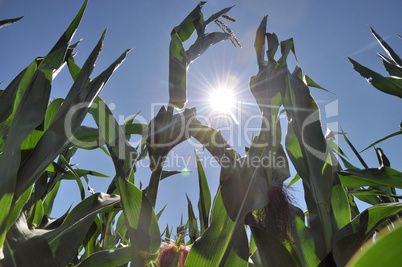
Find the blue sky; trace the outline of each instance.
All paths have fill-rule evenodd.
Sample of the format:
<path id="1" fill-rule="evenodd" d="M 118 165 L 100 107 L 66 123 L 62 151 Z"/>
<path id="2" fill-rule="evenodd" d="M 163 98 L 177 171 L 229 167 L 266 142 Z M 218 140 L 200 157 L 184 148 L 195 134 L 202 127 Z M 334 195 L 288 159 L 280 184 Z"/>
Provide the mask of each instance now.
<path id="1" fill-rule="evenodd" d="M 281 41 L 293 37 L 299 65 L 306 74 L 335 95 L 314 88 L 310 91 L 322 110 L 323 126 L 339 124 L 359 151 L 386 135 L 398 130 L 402 108 L 400 99 L 377 91 L 352 69 L 348 56 L 385 76 L 381 61 L 375 54 L 383 51 L 370 32 L 368 25 L 373 27 L 397 53 L 402 54 L 401 41 L 395 34 L 402 35 L 402 25 L 400 15 L 402 4 L 399 0 L 337 1 L 294 0 L 272 1 L 267 0 L 229 1 L 217 1 L 211 0 L 202 8 L 205 18 L 225 7 L 235 5 L 228 15 L 236 19 L 238 23 L 227 23 L 237 36 L 244 48 L 236 48 L 228 41 L 212 46 L 205 54 L 190 65 L 188 76 L 188 107 L 197 106 L 198 115 L 210 116 L 210 109 L 207 103 L 207 94 L 221 82 L 228 80 L 236 84 L 235 89 L 238 99 L 245 103 L 256 103 L 248 88 L 249 78 L 258 72 L 253 44 L 256 30 L 264 15 L 269 15 L 267 31 L 276 33 Z M 104 46 L 92 76 L 96 76 L 117 58 L 125 49 L 134 47 L 123 64 L 114 74 L 100 95 L 108 104 L 112 102 L 113 112 L 118 120 L 122 121 L 137 113 L 148 122 L 158 109 L 150 107 L 156 103 L 168 103 L 168 52 L 171 29 L 180 23 L 199 1 L 121 1 L 91 0 L 73 42 L 83 39 L 77 50 L 76 62 L 81 66 L 104 31 L 108 27 Z M 77 13 L 83 1 L 79 0 L 63 1 L 42 1 L 0 0 L 0 20 L 14 17 L 25 16 L 21 21 L 0 30 L 0 51 L 1 55 L 0 76 L 2 89 L 24 68 L 36 57 L 46 55 Z M 179 222 L 181 213 L 187 218 L 186 192 L 190 197 L 195 207 L 198 200 L 198 187 L 196 170 L 194 164 L 194 147 L 184 142 L 173 150 L 172 155 L 183 155 L 193 173 L 185 176 L 177 175 L 161 182 L 156 209 L 157 213 L 167 202 L 167 207 L 159 222 L 162 230 L 167 223 L 175 228 Z M 73 160 L 80 168 L 96 170 L 114 177 L 114 168 L 112 162 L 102 151 L 80 151 Z M 64 213 L 70 205 L 79 203 L 79 191 L 74 182 L 64 182 L 62 191 L 56 200 L 55 217 Z M 400 159 L 401 140 L 399 136 L 379 145 L 391 161 L 391 166 L 398 170 L 402 170 Z M 51 97 L 64 97 L 72 84 L 72 80 L 65 68 L 54 81 Z M 213 197 L 219 183 L 219 169 L 215 165 L 205 168 Z M 242 127 L 250 116 L 259 114 L 258 107 L 251 104 L 237 117 Z M 96 191 L 105 191 L 112 178 L 92 178 L 89 182 Z M 247 142 L 243 136 L 236 140 L 241 131 L 235 130 L 232 146 L 242 155 Z M 140 181 L 147 186 L 150 173 L 148 168 L 138 168 L 136 175 L 136 186 Z M 370 167 L 378 167 L 375 152 L 371 149 L 361 154 Z M 299 183 L 292 192 L 296 205 L 304 208 L 302 188 Z M 355 165 L 360 166 L 357 160 L 341 139 L 340 144 Z M 212 126 L 224 128 L 230 123 L 216 120 Z M 184 161 L 168 169 L 181 169 L 185 167 Z M 259 127 L 259 119 L 253 119 L 249 126 Z M 211 25 L 206 31 L 219 31 L 218 27 Z M 295 63 L 291 56 L 289 62 L 291 70 Z M 84 124 L 94 125 L 89 117 Z M 208 159 L 209 155 L 205 151 L 201 156 Z M 223 130 L 223 134 L 230 139 L 229 133 Z M 138 137 L 133 137 L 132 141 L 138 141 Z"/>

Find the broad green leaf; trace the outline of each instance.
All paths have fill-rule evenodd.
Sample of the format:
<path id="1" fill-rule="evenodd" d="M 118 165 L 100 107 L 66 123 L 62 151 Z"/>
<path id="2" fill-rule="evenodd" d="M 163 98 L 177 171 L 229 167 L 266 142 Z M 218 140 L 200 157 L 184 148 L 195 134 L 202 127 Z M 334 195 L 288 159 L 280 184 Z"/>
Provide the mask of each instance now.
<path id="1" fill-rule="evenodd" d="M 120 202 L 120 197 L 116 195 L 110 195 L 102 193 L 97 193 L 90 196 L 73 208 L 71 212 L 67 216 L 62 225 L 56 229 L 44 233 L 39 230 L 38 234 L 43 235 L 48 241 L 57 260 L 61 266 L 65 266 L 75 255 L 95 217 L 97 213 L 101 211 L 105 207 L 116 205 Z"/>
<path id="2" fill-rule="evenodd" d="M 46 111 L 44 122 L 44 126 L 43 131 L 35 130 L 25 139 L 21 146 L 21 150 L 27 149 L 33 149 L 36 145 L 41 137 L 42 137 L 45 130 L 47 130 L 50 124 L 58 110 L 62 104 L 64 100 L 64 99 L 59 98 L 52 101 L 51 102 L 48 107 Z"/>
<path id="3" fill-rule="evenodd" d="M 377 89 L 385 93 L 393 95 L 402 98 L 402 80 L 400 79 L 393 78 L 389 77 L 384 77 L 380 74 L 362 65 L 350 58 L 348 58 L 352 64 L 354 69 L 362 76 L 373 86 Z"/>
<path id="4" fill-rule="evenodd" d="M 94 149 L 99 148 L 105 144 L 105 140 L 103 138 L 100 134 L 100 130 L 96 128 L 92 127 L 84 126 L 79 126 L 74 134 L 73 141 L 67 146 L 73 146 L 78 147 L 82 149 Z M 134 123 L 126 124 L 120 125 L 121 128 L 126 135 L 133 135 L 131 134 L 141 135 L 147 128 L 147 124 Z"/>
<path id="5" fill-rule="evenodd" d="M 303 266 L 318 266 L 320 261 L 315 252 L 315 247 L 314 238 L 312 232 L 310 228 L 306 227 L 304 220 L 298 216 L 295 216 L 295 225 L 293 229 L 292 235 L 294 242 L 295 251 L 299 260 Z"/>
<path id="6" fill-rule="evenodd" d="M 115 181 L 121 197 L 122 201 L 123 210 L 126 222 L 128 234 L 132 243 L 131 250 L 132 264 L 137 265 L 144 265 L 154 258 L 160 246 L 161 239 L 157 219 L 152 206 L 148 199 L 142 191 L 128 181 L 128 179 L 131 173 L 138 155 L 137 151 L 128 142 L 124 133 L 109 109 L 99 96 L 95 101 L 91 113 L 101 131 L 101 134 L 105 141 L 114 163 L 116 171 Z"/>
<path id="7" fill-rule="evenodd" d="M 347 267 L 348 266 L 360 267 L 369 266 L 396 266 L 400 264 L 400 243 L 402 239 L 402 227 L 399 222 L 394 230 L 383 229 L 377 236 L 375 242 L 371 240 L 367 241 L 367 243 L 362 246 L 362 249 L 357 252 L 348 263 Z"/>
<path id="8" fill-rule="evenodd" d="M 326 91 L 332 94 L 333 94 L 333 93 L 326 89 L 322 87 L 312 80 L 309 76 L 305 75 L 303 77 L 303 81 L 307 86 L 312 87 L 318 88 Z"/>
<path id="9" fill-rule="evenodd" d="M 0 23 L 0 28 L 3 28 L 4 27 L 12 24 L 23 18 L 23 16 L 21 17 L 16 18 L 1 20 Z"/>
<path id="10" fill-rule="evenodd" d="M 287 57 L 291 51 L 294 55 L 294 56 L 297 63 L 297 56 L 296 58 L 294 43 L 293 38 L 290 38 L 290 39 L 283 41 L 280 42 L 281 52 L 281 57 L 278 61 L 279 66 L 282 67 L 286 66 Z"/>
<path id="11" fill-rule="evenodd" d="M 402 67 L 397 65 L 394 61 L 386 57 L 380 53 L 378 53 L 378 55 L 381 59 L 382 57 L 383 64 L 386 70 L 389 74 L 389 75 L 394 77 L 398 77 L 402 78 Z"/>
<path id="12" fill-rule="evenodd" d="M 5 89 L 0 96 L 0 129 L 2 133 L 1 139 L 2 141 L 0 144 L 1 151 L 3 150 L 5 134 L 6 134 L 13 118 L 16 110 L 23 95 L 31 79 L 37 68 L 38 63 L 35 59 L 28 67 L 19 73 Z"/>
<path id="13" fill-rule="evenodd" d="M 13 209 L 9 215 L 8 221 L 7 224 L 7 230 L 10 229 L 11 225 L 17 220 L 21 213 L 21 211 L 24 206 L 27 202 L 32 192 L 33 186 L 31 186 L 18 200 L 14 206 Z"/>
<path id="14" fill-rule="evenodd" d="M 335 223 L 337 229 L 340 229 L 350 222 L 351 218 L 351 213 L 349 203 L 344 189 L 342 185 L 339 181 L 340 180 L 336 179 L 337 180 L 336 184 L 333 185 L 332 190 L 331 201 L 332 211 L 334 219 L 334 225 Z"/>
<path id="15" fill-rule="evenodd" d="M 252 233 L 262 260 L 263 266 L 281 266 L 292 267 L 297 266 L 297 264 L 285 246 L 273 235 L 267 231 L 261 229 L 257 227 L 251 226 Z"/>
<path id="16" fill-rule="evenodd" d="M 201 37 L 197 38 L 196 42 L 186 51 L 187 57 L 186 57 L 189 63 L 190 63 L 199 57 L 211 46 L 222 41 L 224 41 L 230 38 L 231 36 L 227 33 L 218 32 L 214 32 L 205 35 Z"/>
<path id="17" fill-rule="evenodd" d="M 357 190 L 347 191 L 348 194 L 352 194 L 356 196 L 361 195 L 368 195 L 377 196 L 394 197 L 400 197 L 397 195 L 391 195 L 385 192 L 380 190 L 366 189 L 359 189 Z"/>
<path id="18" fill-rule="evenodd" d="M 206 2 L 200 2 L 188 16 L 177 26 L 173 28 L 172 34 L 176 33 L 180 38 L 182 42 L 183 42 L 189 39 L 198 26 L 199 23 L 203 23 L 203 15 L 201 11 L 201 10 L 203 6 Z"/>
<path id="19" fill-rule="evenodd" d="M 372 234 L 380 224 L 393 215 L 397 214 L 398 212 L 402 211 L 402 203 L 393 203 L 389 204 L 380 204 L 367 209 L 357 216 L 348 224 L 336 233 L 334 237 L 333 252 L 333 256 L 338 267 L 339 266 L 344 266 L 358 249 L 370 238 L 372 237 Z"/>
<path id="20" fill-rule="evenodd" d="M 123 210 L 128 230 L 132 245 L 132 264 L 143 264 L 148 263 L 150 259 L 158 252 L 161 242 L 159 229 L 156 216 L 153 209 L 145 195 L 142 191 L 122 177 L 118 177 L 118 187 L 122 200 Z"/>
<path id="21" fill-rule="evenodd" d="M 129 245 L 128 247 L 124 247 L 111 250 L 107 250 L 99 251 L 91 255 L 87 258 L 82 261 L 78 266 L 81 267 L 91 267 L 95 266 L 100 267 L 110 267 L 119 266 L 129 262 L 131 259 L 131 248 Z"/>
<path id="22" fill-rule="evenodd" d="M 246 214 L 255 210 L 263 208 L 268 203 L 269 199 L 268 191 L 270 186 L 264 167 L 261 166 L 261 163 L 253 163 L 256 157 L 250 157 L 246 156 L 238 159 L 232 159 L 228 156 L 226 162 L 222 165 L 220 177 L 220 182 L 222 197 L 226 210 L 230 218 L 234 221 L 238 220 L 243 221 Z"/>
<path id="23" fill-rule="evenodd" d="M 18 174 L 21 156 L 20 146 L 25 138 L 37 127 L 41 124 L 44 118 L 51 87 L 50 81 L 46 79 L 45 74 L 37 70 L 34 75 L 25 92 L 17 109 L 9 130 L 7 139 L 4 146 L 4 150 L 0 162 L 0 171 L 2 174 L 2 178 L 0 181 L 0 205 L 2 208 L 0 212 L 0 247 L 4 241 L 5 230 L 8 214 L 12 205 L 12 200 L 15 192 Z M 32 184 L 31 183 L 18 194 L 17 197 L 21 196 Z"/>
<path id="24" fill-rule="evenodd" d="M 288 119 L 288 131 L 286 137 L 286 145 L 287 153 L 301 179 L 302 177 L 307 207 L 309 211 L 309 224 L 315 235 L 320 237 L 316 243 L 317 253 L 318 257 L 323 257 L 330 251 L 333 233 L 331 214 L 330 212 L 333 175 L 335 174 L 330 162 L 330 154 L 325 137 L 322 132 L 318 106 L 310 94 L 308 87 L 304 84 L 302 80 L 288 73 L 286 76 L 286 88 L 287 90 L 284 105 Z"/>
<path id="25" fill-rule="evenodd" d="M 343 170 L 339 172 L 339 177 L 344 187 L 357 188 L 365 186 L 389 186 L 398 188 L 402 189 L 402 173 L 389 167 L 382 167 L 377 169 L 375 168 L 359 170 L 352 170 L 354 169 L 347 170 Z"/>
<path id="26" fill-rule="evenodd" d="M 209 224 L 209 215 L 211 204 L 211 197 L 207 179 L 205 173 L 203 169 L 202 163 L 199 158 L 197 154 L 198 153 L 195 153 L 196 157 L 197 167 L 198 176 L 199 188 L 199 198 L 198 205 L 199 215 L 201 234 L 208 228 Z"/>
<path id="27" fill-rule="evenodd" d="M 67 29 L 61 37 L 48 54 L 39 65 L 38 69 L 45 73 L 46 77 L 51 83 L 53 79 L 54 71 L 60 68 L 60 67 L 66 59 L 65 58 L 70 43 L 80 23 L 84 13 L 87 4 L 87 0 L 85 0 L 79 11 L 76 16 Z"/>
<path id="28" fill-rule="evenodd" d="M 235 222 L 232 221 L 227 214 L 224 207 L 220 191 L 218 191 L 213 205 L 211 219 L 211 224 L 203 234 L 203 235 L 194 242 L 186 261 L 186 265 L 191 266 L 219 266 L 224 256 L 226 251 L 230 252 L 231 247 L 229 245 L 231 239 L 234 235 Z M 245 253 L 248 258 L 248 252 L 247 239 L 245 240 L 246 248 Z M 238 253 L 244 253 L 243 249 L 242 251 L 238 251 Z M 239 234 L 238 237 L 243 236 Z"/>
<path id="29" fill-rule="evenodd" d="M 30 225 L 34 228 L 38 226 L 41 222 L 44 214 L 44 212 L 42 200 L 38 200 L 34 206 L 33 206 L 31 214 L 31 218 L 29 219 L 30 223 Z"/>
<path id="30" fill-rule="evenodd" d="M 162 168 L 165 160 L 170 150 L 182 142 L 190 138 L 190 131 L 189 126 L 191 122 L 195 120 L 196 112 L 195 108 L 190 109 L 186 109 L 182 112 L 173 115 L 173 107 L 169 106 L 167 109 L 163 105 L 155 117 L 149 124 L 148 129 L 144 132 L 143 139 L 146 140 L 150 163 L 150 168 L 152 172 L 146 194 L 152 206 L 155 207 L 156 200 L 160 179 L 161 181 Z"/>
<path id="31" fill-rule="evenodd" d="M 24 217 L 21 217 L 10 230 L 11 235 L 7 235 L 7 241 L 18 256 L 18 260 L 30 260 L 30 263 L 21 266 L 46 266 L 50 264 L 53 266 L 66 266 L 75 256 L 83 240 L 97 213 L 105 207 L 120 203 L 120 196 L 97 193 L 80 202 L 67 216 L 64 220 L 62 224 L 54 229 L 49 230 L 45 229 L 39 229 L 29 230 Z"/>
<path id="32" fill-rule="evenodd" d="M 67 95 L 64 103 L 61 107 L 53 120 L 53 122 L 49 127 L 30 156 L 29 161 L 21 169 L 19 173 L 16 195 L 18 195 L 35 180 L 38 174 L 42 173 L 60 152 L 65 148 L 68 143 L 68 139 L 79 125 L 80 125 L 86 114 L 89 106 L 99 93 L 106 83 L 114 71 L 122 62 L 130 50 L 126 50 L 116 61 L 97 77 L 87 84 L 81 90 L 76 98 L 72 99 Z M 101 47 L 102 41 L 100 41 L 94 52 L 85 64 L 81 72 L 85 81 L 87 80 L 89 74 L 85 70 L 90 67 L 90 63 L 94 60 Z M 67 115 L 71 116 L 70 131 L 70 136 L 67 129 L 65 129 L 66 118 L 68 119 Z M 72 87 L 80 86 L 78 81 L 82 79 L 78 78 Z M 69 94 L 75 90 L 71 89 Z M 76 110 L 79 105 L 81 109 Z M 49 152 L 49 146 L 51 149 Z"/>
<path id="33" fill-rule="evenodd" d="M 195 122 L 190 125 L 190 134 L 207 149 L 218 162 L 220 164 L 221 159 L 225 156 L 225 151 L 230 150 L 236 155 L 233 157 L 237 157 L 237 153 L 233 150 L 232 150 L 230 146 L 223 137 L 220 131 L 214 129 L 208 126 L 202 124 L 196 120 L 193 121 Z"/>
<path id="34" fill-rule="evenodd" d="M 42 236 L 33 234 L 28 227 L 25 217 L 22 215 L 17 220 L 10 229 L 7 235 L 7 247 L 9 247 L 12 252 L 12 259 L 6 256 L 4 259 L 4 266 L 30 266 L 37 267 L 50 265 L 53 266 L 61 266 L 54 256 L 46 238 Z"/>
<path id="35" fill-rule="evenodd" d="M 83 245 L 85 248 L 85 252 L 82 257 L 87 258 L 92 254 L 101 249 L 100 248 L 100 247 L 98 238 L 101 233 L 102 229 L 102 223 L 99 218 L 100 217 L 96 216 L 87 233 L 84 240 L 83 241 Z"/>
<path id="36" fill-rule="evenodd" d="M 187 101 L 187 71 L 190 63 L 203 54 L 211 45 L 230 38 L 232 36 L 228 33 L 216 32 L 205 34 L 205 29 L 208 23 L 212 22 L 218 17 L 224 14 L 230 10 L 230 8 L 226 8 L 215 14 L 213 14 L 207 22 L 204 21 L 204 17 L 201 11 L 202 7 L 206 2 L 200 2 L 194 10 L 185 18 L 181 24 L 175 27 L 172 31 L 169 52 L 169 105 L 181 110 L 185 105 Z M 187 41 L 194 32 L 196 30 L 198 37 L 186 52 L 183 46 L 183 42 Z"/>

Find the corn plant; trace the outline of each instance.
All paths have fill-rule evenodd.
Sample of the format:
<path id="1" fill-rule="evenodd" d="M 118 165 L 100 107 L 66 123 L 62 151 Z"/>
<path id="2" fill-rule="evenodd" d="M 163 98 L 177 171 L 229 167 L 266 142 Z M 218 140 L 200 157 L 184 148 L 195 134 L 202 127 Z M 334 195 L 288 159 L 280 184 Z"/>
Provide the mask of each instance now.
<path id="1" fill-rule="evenodd" d="M 279 42 L 277 35 L 266 31 L 267 17 L 264 17 L 256 33 L 255 47 L 259 72 L 250 79 L 250 89 L 260 109 L 262 119 L 261 130 L 243 156 L 231 148 L 220 132 L 199 122 L 195 108 L 184 109 L 187 99 L 187 72 L 190 64 L 212 45 L 225 40 L 231 40 L 235 46 L 241 46 L 234 34 L 220 19 L 234 20 L 227 15 L 231 8 L 226 8 L 205 19 L 201 10 L 205 2 L 201 2 L 172 32 L 169 53 L 169 104 L 161 109 L 148 125 L 133 123 L 133 117 L 120 126 L 105 102 L 97 96 L 114 71 L 123 61 L 130 50 L 126 51 L 100 75 L 91 80 L 90 76 L 103 44 L 104 33 L 82 67 L 75 64 L 74 51 L 78 44 L 70 43 L 83 16 L 87 1 L 85 1 L 74 20 L 50 52 L 44 58 L 37 58 L 12 81 L 0 94 L 0 206 L 0 266 L 129 266 L 215 266 L 343 266 L 377 230 L 394 228 L 394 221 L 400 220 L 401 204 L 394 188 L 402 188 L 401 173 L 391 168 L 388 159 L 380 148 L 376 149 L 380 164 L 380 169 L 369 169 L 356 151 L 364 169 L 355 168 L 334 141 L 335 133 L 328 131 L 326 135 L 322 133 L 318 106 L 310 93 L 309 86 L 320 87 L 298 67 L 291 73 L 287 67 L 287 58 L 291 53 L 296 57 L 293 39 Z M 196 153 L 199 186 L 198 219 L 188 196 L 188 220 L 179 226 L 175 240 L 171 242 L 172 231 L 168 226 L 162 234 L 157 221 L 164 209 L 156 215 L 155 208 L 160 181 L 180 172 L 162 169 L 169 150 L 191 137 L 200 142 L 221 164 L 220 185 L 213 201 L 202 165 Z M 96 193 L 89 185 L 88 175 L 104 177 L 100 172 L 75 168 L 70 160 L 79 149 L 102 149 L 115 165 L 115 175 L 105 193 Z M 59 218 L 51 218 L 53 203 L 63 179 L 75 180 L 80 190 L 82 201 Z M 292 204 L 288 197 L 284 183 L 290 176 L 289 165 L 291 161 L 297 173 L 290 184 L 302 179 L 308 211 L 304 212 Z M 66 65 L 74 83 L 64 99 L 49 100 L 53 78 Z M 151 173 L 150 182 L 144 189 L 134 186 L 136 163 L 149 157 Z M 400 227 L 389 235 L 384 236 L 382 245 L 372 246 L 376 252 L 392 246 L 400 235 Z M 287 132 L 283 142 L 279 117 L 282 112 L 287 113 Z M 360 213 L 354 201 L 355 197 L 374 205 Z M 130 135 L 142 135 L 141 146 L 136 148 L 129 144 Z M 267 167 L 263 163 L 267 157 L 284 160 L 280 165 Z M 206 33 L 206 27 L 214 21 L 224 32 Z M 96 127 L 81 125 L 84 117 L 89 114 L 95 120 Z M 183 45 L 196 32 L 197 38 L 187 51 Z M 18 18 L 0 21 L 0 27 L 16 22 Z M 353 260 L 361 264 L 371 260 L 366 255 Z M 395 68 L 400 68 L 400 64 L 392 51 Z M 355 149 L 345 134 L 341 133 L 350 146 Z M 86 181 L 89 193 L 85 190 L 82 178 Z M 167 243 L 161 248 L 163 234 Z M 275 59 L 278 48 L 281 56 Z M 338 160 L 345 166 L 343 170 Z"/>

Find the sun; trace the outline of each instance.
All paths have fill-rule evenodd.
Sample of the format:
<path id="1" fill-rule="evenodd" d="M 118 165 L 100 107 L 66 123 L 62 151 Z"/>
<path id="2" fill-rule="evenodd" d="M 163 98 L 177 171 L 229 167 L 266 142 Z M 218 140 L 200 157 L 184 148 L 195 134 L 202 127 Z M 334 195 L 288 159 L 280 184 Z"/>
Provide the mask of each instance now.
<path id="1" fill-rule="evenodd" d="M 230 89 L 226 87 L 219 87 L 211 92 L 210 94 L 210 98 L 209 99 L 210 105 L 215 112 L 219 114 L 226 114 L 231 115 L 232 111 L 236 104 L 236 99 L 233 90 Z"/>

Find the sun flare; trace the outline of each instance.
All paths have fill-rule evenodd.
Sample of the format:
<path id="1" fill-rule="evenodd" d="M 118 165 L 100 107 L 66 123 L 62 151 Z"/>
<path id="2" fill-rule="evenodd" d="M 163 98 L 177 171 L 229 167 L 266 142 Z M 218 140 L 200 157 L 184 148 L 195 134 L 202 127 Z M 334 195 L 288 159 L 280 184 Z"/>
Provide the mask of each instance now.
<path id="1" fill-rule="evenodd" d="M 213 110 L 218 113 L 221 114 L 231 114 L 234 107 L 235 107 L 236 103 L 236 99 L 234 94 L 233 91 L 228 88 L 222 87 L 220 87 L 211 92 L 210 97 L 210 104 Z"/>

